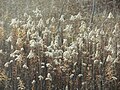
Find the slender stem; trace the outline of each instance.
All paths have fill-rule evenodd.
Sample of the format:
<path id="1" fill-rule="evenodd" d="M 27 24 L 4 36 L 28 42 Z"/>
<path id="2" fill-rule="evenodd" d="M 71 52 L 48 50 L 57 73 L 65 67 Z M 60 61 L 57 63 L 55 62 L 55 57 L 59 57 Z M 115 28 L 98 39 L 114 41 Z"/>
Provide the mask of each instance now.
<path id="1" fill-rule="evenodd" d="M 93 21 L 94 16 L 95 12 L 95 0 L 93 0 L 92 11 L 90 22 L 90 29 L 92 29 Z"/>

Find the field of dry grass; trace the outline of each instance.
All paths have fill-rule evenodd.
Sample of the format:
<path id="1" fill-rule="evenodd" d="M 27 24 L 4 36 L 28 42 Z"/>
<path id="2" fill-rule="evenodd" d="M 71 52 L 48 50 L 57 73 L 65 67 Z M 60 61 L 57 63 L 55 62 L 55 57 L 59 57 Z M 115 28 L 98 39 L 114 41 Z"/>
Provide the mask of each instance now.
<path id="1" fill-rule="evenodd" d="M 16 1 L 12 0 L 14 3 L 9 3 L 1 0 L 0 18 L 1 22 L 0 23 L 0 90 L 120 90 L 120 16 L 119 1 L 115 0 L 64 0 L 52 0 L 48 2 L 47 0 L 26 0 L 25 4 L 24 1 Z M 16 9 L 12 6 L 13 4 L 16 8 Z"/>

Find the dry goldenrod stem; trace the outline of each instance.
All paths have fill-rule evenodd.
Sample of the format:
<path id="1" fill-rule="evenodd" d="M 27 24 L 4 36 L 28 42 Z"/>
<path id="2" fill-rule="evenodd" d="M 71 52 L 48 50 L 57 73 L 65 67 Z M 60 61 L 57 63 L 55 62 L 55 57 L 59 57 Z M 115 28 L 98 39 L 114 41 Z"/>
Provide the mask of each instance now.
<path id="1" fill-rule="evenodd" d="M 52 87 L 51 82 L 52 81 L 48 80 L 46 82 L 46 90 L 52 90 Z"/>
<path id="2" fill-rule="evenodd" d="M 100 52 L 101 57 L 100 68 L 100 90 L 104 90 L 104 86 L 105 76 L 105 66 L 104 53 L 104 38 L 102 34 L 101 37 L 101 54 Z"/>
<path id="3" fill-rule="evenodd" d="M 43 90 L 42 87 L 42 81 L 39 81 L 39 90 Z"/>
<path id="4" fill-rule="evenodd" d="M 93 90 L 96 90 L 96 80 L 95 67 L 93 63 L 92 65 L 92 76 L 93 80 L 92 78 L 93 82 Z"/>
<path id="5" fill-rule="evenodd" d="M 117 49 L 118 43 L 118 37 L 115 37 L 115 58 L 117 58 L 118 48 Z"/>
<path id="6" fill-rule="evenodd" d="M 77 63 L 78 61 L 79 73 L 82 74 L 82 53 L 80 49 L 79 48 L 78 46 L 78 59 Z M 82 87 L 82 78 L 81 76 L 78 80 L 78 90 L 80 90 Z"/>

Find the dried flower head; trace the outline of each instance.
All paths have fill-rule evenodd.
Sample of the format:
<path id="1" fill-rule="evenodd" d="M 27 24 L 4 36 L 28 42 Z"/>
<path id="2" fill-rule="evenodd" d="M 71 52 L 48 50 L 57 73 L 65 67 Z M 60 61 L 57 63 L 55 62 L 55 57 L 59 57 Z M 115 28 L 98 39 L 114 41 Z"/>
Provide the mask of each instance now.
<path id="1" fill-rule="evenodd" d="M 52 77 L 50 73 L 48 73 L 47 76 L 48 77 L 44 80 L 48 80 L 52 81 Z"/>
<path id="2" fill-rule="evenodd" d="M 41 75 L 38 76 L 39 80 L 43 80 L 43 76 Z"/>
<path id="3" fill-rule="evenodd" d="M 35 55 L 33 51 L 34 50 L 30 50 L 30 51 L 27 57 L 28 58 L 30 59 L 35 57 Z"/>
<path id="4" fill-rule="evenodd" d="M 11 63 L 7 62 L 3 65 L 6 67 L 9 67 L 9 64 Z"/>
<path id="5" fill-rule="evenodd" d="M 66 21 L 64 19 L 64 15 L 61 15 L 60 19 L 58 19 L 62 22 Z"/>
<path id="6" fill-rule="evenodd" d="M 37 82 L 34 80 L 33 79 L 32 84 L 35 84 Z"/>
<path id="7" fill-rule="evenodd" d="M 110 12 L 107 18 L 109 19 L 114 18 L 113 14 Z"/>

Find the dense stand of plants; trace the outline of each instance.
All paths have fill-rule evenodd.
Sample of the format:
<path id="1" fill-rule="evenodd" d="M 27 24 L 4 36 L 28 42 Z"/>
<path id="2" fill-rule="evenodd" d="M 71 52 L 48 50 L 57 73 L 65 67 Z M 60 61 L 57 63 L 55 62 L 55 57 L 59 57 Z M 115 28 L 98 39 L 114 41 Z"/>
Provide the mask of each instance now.
<path id="1" fill-rule="evenodd" d="M 60 16 L 58 15 L 52 16 L 54 15 L 49 15 L 45 17 L 40 9 L 36 8 L 36 10 L 31 11 L 30 14 L 24 13 L 24 17 L 20 18 L 16 18 L 12 19 L 10 25 L 11 31 L 5 31 L 3 26 L 0 29 L 0 62 L 1 67 L 0 74 L 0 90 L 5 87 L 5 90 L 119 90 L 120 88 L 120 35 L 120 20 L 118 16 L 114 17 L 114 14 L 105 12 L 103 13 L 95 14 L 94 8 L 95 8 L 94 2 L 91 9 L 93 14 L 86 13 L 85 10 L 81 10 L 73 11 L 64 13 L 65 1 L 60 11 Z"/>

